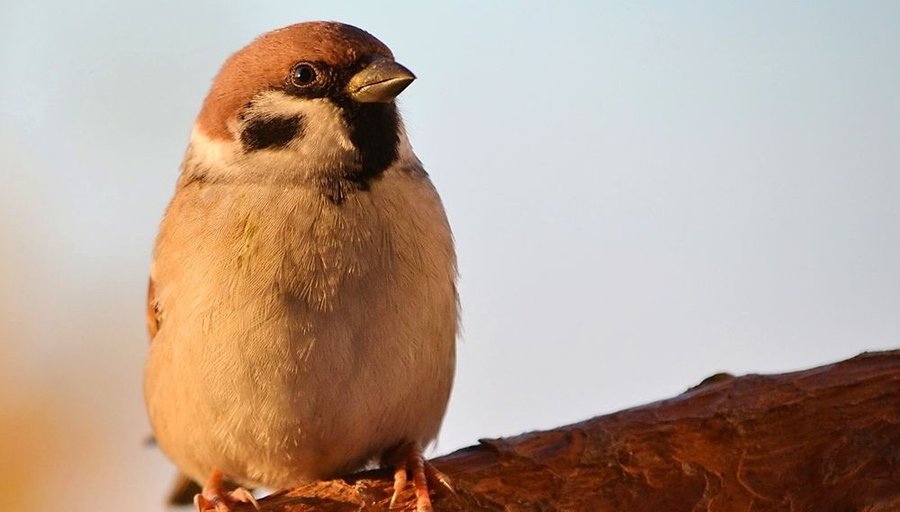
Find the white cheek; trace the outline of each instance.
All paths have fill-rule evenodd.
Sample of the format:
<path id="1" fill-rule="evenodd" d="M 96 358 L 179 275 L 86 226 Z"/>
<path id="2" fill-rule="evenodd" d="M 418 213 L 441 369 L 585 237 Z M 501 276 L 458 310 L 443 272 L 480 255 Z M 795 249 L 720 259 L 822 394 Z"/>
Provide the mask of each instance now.
<path id="1" fill-rule="evenodd" d="M 239 176 L 250 179 L 260 178 L 269 180 L 305 178 L 354 165 L 357 155 L 339 109 L 328 99 L 305 99 L 297 98 L 275 91 L 260 94 L 255 100 L 248 116 L 283 117 L 302 117 L 302 134 L 284 146 L 245 152 L 240 141 L 241 122 L 235 119 L 228 124 L 234 140 L 222 140 L 209 138 L 195 126 L 191 138 L 190 160 L 203 167 L 204 174 L 211 178 L 218 177 Z"/>
<path id="2" fill-rule="evenodd" d="M 195 124 L 192 130 L 190 146 L 185 160 L 186 164 L 194 163 L 198 167 L 203 167 L 208 174 L 215 176 L 232 167 L 240 154 L 240 146 L 233 141 L 210 138 Z M 184 169 L 186 173 L 191 169 Z"/>
<path id="3" fill-rule="evenodd" d="M 329 100 L 324 98 L 308 99 L 297 98 L 277 91 L 270 91 L 255 97 L 250 115 L 256 113 L 265 117 L 302 117 L 303 135 L 292 140 L 284 149 L 289 149 L 308 157 L 325 156 L 341 152 L 353 152 L 354 148 L 350 139 L 348 129 L 344 122 L 340 109 Z"/>

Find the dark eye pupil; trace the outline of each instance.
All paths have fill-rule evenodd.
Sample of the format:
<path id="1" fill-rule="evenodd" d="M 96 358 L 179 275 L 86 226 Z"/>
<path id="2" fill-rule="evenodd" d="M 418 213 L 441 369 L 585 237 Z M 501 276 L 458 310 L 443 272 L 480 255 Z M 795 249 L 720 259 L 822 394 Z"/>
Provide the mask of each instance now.
<path id="1" fill-rule="evenodd" d="M 316 76 L 316 72 L 310 65 L 306 64 L 300 64 L 295 68 L 294 73 L 294 80 L 297 85 L 306 85 L 311 83 L 315 80 Z"/>

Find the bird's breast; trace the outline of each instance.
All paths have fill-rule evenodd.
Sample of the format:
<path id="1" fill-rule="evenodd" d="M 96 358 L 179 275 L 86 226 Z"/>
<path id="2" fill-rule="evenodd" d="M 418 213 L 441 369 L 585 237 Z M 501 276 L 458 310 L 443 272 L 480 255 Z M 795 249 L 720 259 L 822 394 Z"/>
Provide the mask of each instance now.
<path id="1" fill-rule="evenodd" d="M 405 438 L 427 443 L 438 431 L 453 377 L 457 313 L 453 243 L 441 204 L 427 178 L 406 173 L 386 174 L 365 191 L 351 194 L 340 204 L 333 204 L 314 187 L 233 187 L 222 184 L 181 188 L 170 205 L 157 242 L 153 274 L 157 299 L 165 318 L 151 348 L 146 385 L 148 406 L 160 446 L 184 469 L 199 479 L 211 466 L 229 470 L 251 481 L 278 486 L 300 476 L 320 477 L 348 469 Z M 280 461 L 286 450 L 297 450 L 295 458 Z M 235 460 L 249 460 L 252 467 L 234 467 Z M 233 460 L 226 457 L 229 451 L 242 455 Z M 379 389 L 375 395 L 360 390 Z"/>

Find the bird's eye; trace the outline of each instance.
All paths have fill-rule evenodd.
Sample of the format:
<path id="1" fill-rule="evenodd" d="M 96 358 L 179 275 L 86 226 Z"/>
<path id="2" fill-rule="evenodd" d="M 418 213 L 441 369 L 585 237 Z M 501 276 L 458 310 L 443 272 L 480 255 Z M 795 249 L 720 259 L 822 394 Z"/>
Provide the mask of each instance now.
<path id="1" fill-rule="evenodd" d="M 296 86 L 301 87 L 308 86 L 317 80 L 317 72 L 314 66 L 308 63 L 303 62 L 295 65 L 292 71 L 291 78 L 292 83 Z"/>

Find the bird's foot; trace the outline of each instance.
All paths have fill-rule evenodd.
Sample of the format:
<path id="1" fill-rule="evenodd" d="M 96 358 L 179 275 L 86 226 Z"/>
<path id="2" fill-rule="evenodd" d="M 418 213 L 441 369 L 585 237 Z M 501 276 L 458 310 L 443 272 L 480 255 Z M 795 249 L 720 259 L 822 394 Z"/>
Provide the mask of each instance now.
<path id="1" fill-rule="evenodd" d="M 194 502 L 197 512 L 232 512 L 234 507 L 239 505 L 248 503 L 252 505 L 255 510 L 259 510 L 259 506 L 256 500 L 250 491 L 241 487 L 231 490 L 227 489 L 225 485 L 222 473 L 216 470 L 212 473 L 201 493 L 194 495 Z"/>
<path id="2" fill-rule="evenodd" d="M 437 484 L 451 492 L 455 492 L 450 484 L 449 477 L 436 468 L 424 458 L 421 448 L 416 443 L 408 443 L 403 445 L 391 454 L 389 459 L 395 470 L 394 475 L 393 493 L 389 508 L 393 510 L 397 509 L 399 496 L 407 484 L 410 475 L 415 493 L 416 512 L 434 512 L 429 492 L 429 482 Z"/>

